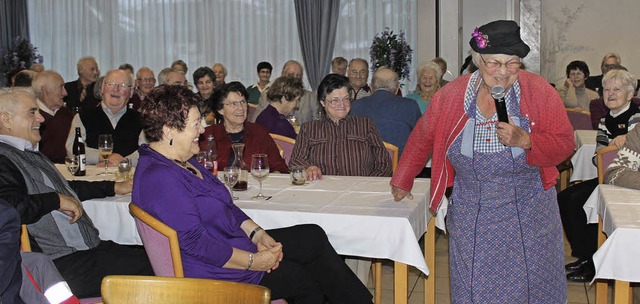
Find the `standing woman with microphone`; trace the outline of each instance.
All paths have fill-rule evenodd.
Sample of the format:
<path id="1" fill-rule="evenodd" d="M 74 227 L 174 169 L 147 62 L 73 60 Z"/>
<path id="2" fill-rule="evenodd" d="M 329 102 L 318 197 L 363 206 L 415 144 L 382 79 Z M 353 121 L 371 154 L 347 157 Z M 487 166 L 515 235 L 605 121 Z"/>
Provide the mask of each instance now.
<path id="1" fill-rule="evenodd" d="M 399 164 L 391 181 L 391 191 L 395 200 L 412 199 L 411 191 L 414 179 L 430 157 L 432 161 L 431 196 L 430 208 L 438 215 L 437 225 L 444 230 L 444 215 L 449 238 L 451 303 L 566 303 L 567 293 L 564 266 L 564 248 L 561 224 L 554 185 L 559 174 L 555 166 L 567 158 L 575 148 L 573 132 L 558 94 L 542 77 L 520 69 L 521 61 L 531 49 L 520 38 L 520 27 L 513 21 L 500 20 L 483 25 L 472 33 L 470 42 L 473 60 L 480 70 L 454 80 L 436 93 L 428 110 L 420 119 L 410 136 Z M 509 122 L 501 122 L 495 106 L 503 100 Z M 492 88 L 497 94 L 504 87 L 503 95 L 492 96 Z M 447 199 L 444 192 L 451 187 L 451 196 Z"/>

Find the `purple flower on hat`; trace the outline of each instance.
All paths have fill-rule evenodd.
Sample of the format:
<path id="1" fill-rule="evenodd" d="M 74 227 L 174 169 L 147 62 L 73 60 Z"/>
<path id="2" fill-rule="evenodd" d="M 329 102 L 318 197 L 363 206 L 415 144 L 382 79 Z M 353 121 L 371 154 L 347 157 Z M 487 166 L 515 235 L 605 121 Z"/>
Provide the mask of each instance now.
<path id="1" fill-rule="evenodd" d="M 484 34 L 483 35 L 481 31 L 480 33 L 478 29 L 477 26 L 472 34 L 472 36 L 475 40 L 478 48 L 482 49 L 486 48 L 489 44 L 488 35 Z"/>

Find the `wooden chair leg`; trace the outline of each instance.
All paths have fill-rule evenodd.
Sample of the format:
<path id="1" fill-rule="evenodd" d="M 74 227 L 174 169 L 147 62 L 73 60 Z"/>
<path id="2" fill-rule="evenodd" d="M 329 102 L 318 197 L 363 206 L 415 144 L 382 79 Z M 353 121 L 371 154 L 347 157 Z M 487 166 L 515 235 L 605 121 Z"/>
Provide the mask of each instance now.
<path id="1" fill-rule="evenodd" d="M 606 304 L 608 300 L 607 298 L 608 288 L 608 284 L 606 280 L 596 280 L 596 291 L 595 289 L 596 295 L 596 304 Z M 600 248 L 606 239 L 606 235 L 604 234 L 603 229 L 602 219 L 600 217 L 598 224 L 598 248 Z"/>
<path id="2" fill-rule="evenodd" d="M 379 304 L 383 302 L 381 302 L 382 284 L 382 266 L 381 261 L 377 259 L 373 259 L 371 265 L 373 278 L 374 288 L 374 303 Z"/>

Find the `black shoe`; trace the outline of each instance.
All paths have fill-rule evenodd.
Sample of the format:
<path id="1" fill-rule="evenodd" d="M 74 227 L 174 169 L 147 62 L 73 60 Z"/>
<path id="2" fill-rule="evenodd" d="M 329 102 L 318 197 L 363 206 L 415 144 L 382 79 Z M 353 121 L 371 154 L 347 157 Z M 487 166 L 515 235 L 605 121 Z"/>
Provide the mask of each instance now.
<path id="1" fill-rule="evenodd" d="M 565 265 L 565 270 L 568 272 L 574 272 L 580 269 L 581 268 L 591 260 L 587 258 L 580 258 L 574 262 L 570 263 Z"/>
<path id="2" fill-rule="evenodd" d="M 595 275 L 595 267 L 592 261 L 588 259 L 588 263 L 584 264 L 584 266 L 580 269 L 567 275 L 567 279 L 571 281 L 578 282 L 591 282 L 593 279 Z"/>

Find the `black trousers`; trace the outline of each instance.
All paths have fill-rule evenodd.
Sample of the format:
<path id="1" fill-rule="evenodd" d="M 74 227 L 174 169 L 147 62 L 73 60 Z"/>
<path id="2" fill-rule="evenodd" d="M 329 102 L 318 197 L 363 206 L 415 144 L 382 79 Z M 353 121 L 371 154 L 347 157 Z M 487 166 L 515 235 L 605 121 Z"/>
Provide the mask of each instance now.
<path id="1" fill-rule="evenodd" d="M 572 251 L 571 255 L 575 257 L 584 258 L 591 258 L 597 249 L 598 224 L 589 224 L 585 213 L 583 207 L 587 200 L 598 184 L 598 179 L 592 179 L 573 185 L 558 193 L 557 198 L 563 227 Z"/>
<path id="2" fill-rule="evenodd" d="M 142 246 L 128 246 L 120 245 L 110 241 L 102 241 L 97 247 L 89 250 L 79 251 L 63 257 L 58 258 L 53 261 L 63 278 L 66 280 L 72 291 L 78 298 L 99 297 L 101 284 L 103 278 L 108 275 L 154 275 L 152 268 L 145 251 Z"/>
<path id="3" fill-rule="evenodd" d="M 306 224 L 281 229 L 267 230 L 268 234 L 283 245 L 283 253 L 284 257 L 278 268 L 270 273 L 266 273 L 259 284 L 269 288 L 273 299 L 285 298 L 289 303 L 325 303 L 325 296 L 332 303 L 372 303 L 372 296 L 368 289 L 363 285 L 357 277 L 346 265 L 329 242 L 325 232 L 321 227 L 313 224 Z"/>

